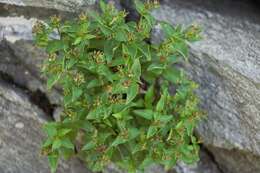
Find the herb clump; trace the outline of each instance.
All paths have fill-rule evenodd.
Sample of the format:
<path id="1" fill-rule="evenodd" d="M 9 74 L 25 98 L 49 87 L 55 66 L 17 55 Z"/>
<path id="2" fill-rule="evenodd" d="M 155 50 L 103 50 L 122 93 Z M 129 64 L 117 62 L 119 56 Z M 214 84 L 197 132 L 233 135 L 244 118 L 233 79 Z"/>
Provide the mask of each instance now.
<path id="1" fill-rule="evenodd" d="M 38 22 L 34 28 L 36 42 L 38 46 L 46 48 L 49 57 L 44 64 L 43 71 L 48 78 L 47 85 L 50 89 L 57 83 L 63 90 L 63 106 L 64 110 L 60 121 L 47 123 L 44 127 L 48 137 L 42 147 L 44 154 L 48 155 L 52 171 L 55 172 L 59 157 L 69 158 L 76 155 L 86 162 L 88 167 L 94 171 L 100 171 L 111 162 L 130 172 L 143 169 L 150 164 L 157 163 L 164 165 L 166 169 L 172 168 L 178 159 L 191 164 L 198 159 L 198 152 L 199 148 L 197 139 L 193 135 L 193 130 L 201 115 L 198 106 L 198 100 L 193 90 L 198 86 L 192 81 L 188 79 L 182 70 L 173 65 L 184 60 L 188 55 L 188 49 L 187 42 L 195 41 L 199 39 L 200 30 L 195 26 L 184 28 L 178 26 L 174 27 L 167 23 L 160 22 L 165 38 L 160 44 L 148 44 L 146 40 L 150 38 L 151 31 L 155 24 L 155 20 L 150 14 L 149 10 L 159 5 L 155 3 L 142 3 L 136 0 L 136 8 L 141 17 L 138 22 L 126 22 L 124 17 L 128 14 L 124 11 L 118 11 L 110 4 L 100 1 L 101 13 L 92 12 L 80 15 L 76 20 L 61 22 L 60 18 L 56 16 L 52 17 L 48 25 Z M 57 38 L 50 37 L 54 33 L 59 33 Z"/>

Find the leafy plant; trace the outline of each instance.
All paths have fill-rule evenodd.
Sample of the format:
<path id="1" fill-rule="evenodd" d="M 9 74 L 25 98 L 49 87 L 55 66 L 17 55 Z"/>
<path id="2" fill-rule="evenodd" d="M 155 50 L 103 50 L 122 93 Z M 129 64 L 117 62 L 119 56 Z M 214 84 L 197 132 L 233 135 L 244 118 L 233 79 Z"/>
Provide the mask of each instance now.
<path id="1" fill-rule="evenodd" d="M 49 89 L 58 84 L 63 90 L 63 113 L 61 121 L 47 123 L 44 127 L 48 137 L 42 147 L 44 154 L 48 155 L 51 171 L 55 172 L 60 156 L 67 158 L 77 156 L 86 162 L 88 167 L 94 171 L 100 171 L 111 162 L 130 172 L 142 170 L 150 164 L 157 163 L 164 165 L 166 169 L 172 168 L 178 159 L 187 163 L 191 163 L 198 160 L 198 152 L 199 148 L 197 139 L 193 135 L 193 130 L 201 116 L 198 106 L 198 100 L 193 90 L 198 86 L 186 77 L 182 69 L 176 67 L 176 64 L 188 58 L 188 49 L 187 42 L 198 40 L 200 31 L 198 27 L 192 26 L 185 28 L 178 26 L 174 27 L 167 23 L 160 22 L 164 35 L 164 41 L 159 44 L 151 44 L 147 41 L 150 37 L 151 31 L 156 21 L 148 12 L 159 4 L 155 3 L 142 3 L 136 0 L 136 8 L 141 17 L 138 22 L 126 22 L 124 17 L 128 14 L 124 11 L 118 11 L 110 4 L 105 4 L 102 0 L 100 3 L 101 13 L 92 12 L 85 14 L 81 14 L 76 20 L 61 22 L 60 18 L 56 16 L 52 17 L 49 24 L 37 23 L 34 28 L 36 42 L 38 46 L 45 48 L 49 56 L 43 67 L 43 72 L 48 78 L 47 85 Z M 57 33 L 59 37 L 53 37 L 53 33 Z"/>

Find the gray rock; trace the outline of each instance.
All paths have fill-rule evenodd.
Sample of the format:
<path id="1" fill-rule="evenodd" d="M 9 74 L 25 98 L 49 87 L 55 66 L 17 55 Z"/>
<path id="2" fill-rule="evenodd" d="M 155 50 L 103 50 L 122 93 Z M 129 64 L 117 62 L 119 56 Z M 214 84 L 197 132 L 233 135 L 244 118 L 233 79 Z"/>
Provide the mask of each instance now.
<path id="1" fill-rule="evenodd" d="M 36 19 L 26 19 L 23 17 L 0 17 L 0 41 L 4 39 L 5 39 L 13 43 L 18 40 L 31 40 L 33 39 L 32 32 L 32 27 L 35 22 L 36 22 Z"/>
<path id="2" fill-rule="evenodd" d="M 52 105 L 59 105 L 61 96 L 58 90 L 54 90 L 51 92 L 47 91 L 46 84 L 45 80 L 40 73 L 41 67 L 43 61 L 47 56 L 43 51 L 33 46 L 31 42 L 21 40 L 16 42 L 12 44 L 8 41 L 4 41 L 0 42 L 0 73 L 7 75 L 12 79 L 15 84 L 20 86 L 20 88 L 26 89 L 32 92 L 38 92 L 45 93 L 48 99 Z"/>
<path id="3" fill-rule="evenodd" d="M 51 0 L 53 1 L 47 0 L 0 0 L 0 3 L 5 4 L 6 4 L 5 8 L 9 8 L 12 10 L 9 12 L 13 12 L 13 7 L 19 8 L 19 7 L 23 9 L 24 10 L 17 9 L 16 12 L 24 12 L 36 15 L 38 15 L 27 10 L 26 11 L 26 6 L 28 10 L 31 7 L 33 7 L 40 10 L 39 13 L 44 14 L 42 11 L 48 11 L 53 14 L 54 10 L 58 10 L 56 11 L 55 12 L 56 14 L 60 12 L 68 12 L 79 13 L 83 11 L 96 9 L 98 8 L 97 3 L 98 5 L 99 0 Z M 103 0 L 108 3 L 112 3 L 119 9 L 121 9 L 120 0 Z M 29 16 L 32 17 L 34 16 Z"/>
<path id="4" fill-rule="evenodd" d="M 51 0 L 53 1 L 45 0 L 5 0 L 0 0 L 0 3 L 11 4 L 11 5 L 22 6 L 42 7 L 46 8 L 62 10 L 63 11 L 76 11 L 90 8 L 92 6 L 96 3 L 96 0 Z"/>
<path id="5" fill-rule="evenodd" d="M 201 101 L 201 107 L 207 111 L 208 115 L 207 119 L 203 120 L 197 130 L 198 134 L 202 137 L 205 146 L 211 146 L 211 151 L 220 167 L 228 173 L 247 172 L 256 173 L 260 172 L 259 168 L 260 144 L 260 46 L 260 28 L 259 15 L 252 10 L 247 12 L 246 11 L 253 7 L 233 5 L 240 8 L 236 10 L 232 9 L 229 16 L 229 7 L 215 1 L 209 1 L 205 2 L 200 0 L 188 1 L 172 0 L 174 1 L 164 1 L 160 9 L 154 11 L 153 14 L 157 20 L 162 20 L 170 22 L 174 24 L 180 23 L 186 25 L 192 23 L 196 23 L 202 26 L 204 39 L 201 41 L 191 45 L 191 52 L 190 63 L 185 66 L 190 76 L 201 85 L 198 91 Z M 160 32 L 154 32 L 154 36 L 153 41 L 159 41 L 161 36 Z"/>
<path id="6" fill-rule="evenodd" d="M 235 149 L 229 150 L 222 148 L 208 146 L 208 148 L 210 151 L 210 152 L 214 153 L 214 157 L 216 162 L 218 163 L 219 167 L 223 173 L 259 173 L 260 171 L 260 156 L 254 155 L 254 154 Z"/>
<path id="7" fill-rule="evenodd" d="M 46 158 L 40 155 L 40 148 L 43 138 L 45 137 L 41 130 L 42 124 L 46 122 L 44 113 L 29 101 L 28 97 L 24 93 L 18 89 L 8 85 L 1 80 L 0 83 L 0 129 L 1 127 L 0 136 L 0 173 L 49 173 L 50 171 Z M 89 173 L 78 160 L 74 160 L 68 163 L 61 161 L 57 173 Z"/>

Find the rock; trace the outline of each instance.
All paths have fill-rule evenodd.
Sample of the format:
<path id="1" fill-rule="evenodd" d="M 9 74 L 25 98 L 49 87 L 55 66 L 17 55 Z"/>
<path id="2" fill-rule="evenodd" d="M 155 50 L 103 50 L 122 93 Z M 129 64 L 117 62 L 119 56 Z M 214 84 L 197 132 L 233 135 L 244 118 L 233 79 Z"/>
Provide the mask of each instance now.
<path id="1" fill-rule="evenodd" d="M 51 92 L 47 91 L 46 82 L 40 73 L 41 67 L 42 62 L 47 56 L 43 51 L 33 46 L 31 42 L 21 40 L 16 42 L 12 44 L 8 41 L 4 41 L 0 42 L 0 74 L 2 74 L 8 82 L 12 83 L 22 89 L 26 91 L 30 98 L 33 103 L 38 103 L 38 106 L 51 116 L 52 116 L 54 109 L 60 104 L 61 100 L 61 95 L 59 91 L 55 89 Z"/>
<path id="2" fill-rule="evenodd" d="M 49 173 L 50 171 L 47 161 L 45 157 L 39 156 L 40 148 L 43 138 L 45 137 L 41 130 L 42 124 L 46 122 L 44 112 L 30 102 L 26 94 L 22 91 L 14 87 L 10 86 L 1 80 L 0 81 L 0 126 L 1 130 L 0 135 L 0 151 L 1 155 L 0 160 L 0 172 L 3 173 Z M 67 163 L 63 161 L 60 163 L 57 173 L 89 173 L 78 160 L 74 160 Z"/>
<path id="3" fill-rule="evenodd" d="M 249 5 L 243 5 L 245 1 L 239 1 L 237 4 L 232 1 L 225 1 L 226 3 L 218 3 L 211 1 L 206 2 L 198 0 L 188 1 L 175 0 L 171 1 L 164 1 L 159 9 L 154 11 L 153 14 L 157 20 L 163 20 L 175 24 L 180 23 L 186 25 L 194 22 L 202 26 L 204 39 L 201 41 L 191 45 L 191 52 L 190 63 L 184 66 L 191 77 L 201 85 L 197 93 L 201 99 L 201 107 L 207 111 L 207 119 L 203 120 L 197 130 L 198 134 L 202 137 L 204 144 L 212 153 L 220 167 L 228 173 L 236 173 L 240 170 L 244 173 L 256 173 L 260 172 L 259 166 L 260 146 L 260 45 L 260 14 L 254 11 L 254 7 Z M 153 42 L 160 40 L 160 32 L 154 32 Z M 232 10 L 228 11 L 232 5 Z"/>
<path id="4" fill-rule="evenodd" d="M 51 1 L 45 0 L 7 0 L 0 0 L 0 3 L 9 4 L 11 5 L 22 6 L 41 7 L 49 9 L 55 9 L 63 11 L 72 11 L 85 10 L 91 8 L 96 2 L 96 0 L 55 0 Z"/>
<path id="5" fill-rule="evenodd" d="M 26 19 L 23 17 L 0 17 L 0 41 L 4 39 L 8 40 L 8 41 L 13 43 L 18 40 L 31 40 L 33 39 L 32 32 L 32 27 L 36 20 L 37 19 Z"/>
<path id="6" fill-rule="evenodd" d="M 63 13 L 71 12 L 74 13 L 78 13 L 83 12 L 89 10 L 96 10 L 98 7 L 97 3 L 98 5 L 99 0 L 51 0 L 53 1 L 45 0 L 0 0 L 0 5 L 5 4 L 4 9 L 3 7 L 4 12 L 1 13 L 6 13 L 6 9 L 10 10 L 10 12 L 26 13 L 28 14 L 29 13 L 35 15 L 40 15 L 33 12 L 27 10 L 29 9 L 33 9 L 31 10 L 35 11 L 35 9 L 40 9 L 39 13 L 44 17 L 43 14 L 48 15 L 58 13 L 64 15 Z M 112 3 L 119 9 L 121 9 L 120 0 L 103 0 L 108 3 Z M 43 12 L 47 10 L 50 14 Z M 34 16 L 30 15 L 28 16 L 32 17 Z M 13 14 L 15 13 L 10 13 Z"/>
<path id="7" fill-rule="evenodd" d="M 260 157 L 251 153 L 235 149 L 229 150 L 222 148 L 213 147 L 209 146 L 208 148 L 212 154 L 213 153 L 214 153 L 214 157 L 216 162 L 218 163 L 219 167 L 223 173 L 259 173 L 260 171 Z"/>

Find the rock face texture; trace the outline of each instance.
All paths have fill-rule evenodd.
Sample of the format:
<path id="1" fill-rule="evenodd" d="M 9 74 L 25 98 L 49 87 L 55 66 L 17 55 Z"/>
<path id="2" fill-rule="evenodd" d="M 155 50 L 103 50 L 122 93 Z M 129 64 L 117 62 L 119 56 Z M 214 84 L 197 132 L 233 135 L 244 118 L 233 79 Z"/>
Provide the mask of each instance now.
<path id="1" fill-rule="evenodd" d="M 201 151 L 201 161 L 194 165 L 186 165 L 180 162 L 171 173 L 260 173 L 260 17 L 259 4 L 252 4 L 253 1 L 245 0 L 236 1 L 232 0 L 161 0 L 161 7 L 152 13 L 157 20 L 163 20 L 176 24 L 180 23 L 186 25 L 193 23 L 201 25 L 203 29 L 203 40 L 191 45 L 190 61 L 185 67 L 190 77 L 200 84 L 198 92 L 201 99 L 201 106 L 207 113 L 207 119 L 202 121 L 196 132 L 203 139 L 203 145 Z M 45 19 L 54 14 L 58 14 L 66 18 L 74 17 L 82 10 L 96 9 L 96 0 L 0 0 L 0 129 L 0 173 L 49 173 L 47 159 L 39 156 L 39 147 L 44 136 L 41 132 L 41 124 L 46 121 L 59 116 L 57 115 L 60 99 L 60 92 L 58 88 L 52 94 L 45 89 L 45 79 L 40 76 L 39 67 L 46 56 L 42 51 L 33 47 L 31 30 L 34 22 L 38 19 Z M 78 160 L 61 163 L 58 173 L 83 173 L 88 172 Z M 132 20 L 136 18 L 132 0 L 106 0 L 116 4 L 118 8 L 125 8 L 131 12 L 127 19 Z M 158 42 L 162 37 L 160 29 L 156 27 L 152 37 L 152 42 Z M 164 172 L 160 166 L 155 166 L 146 171 L 150 173 Z M 122 172 L 111 166 L 104 172 L 111 173 Z"/>
<path id="2" fill-rule="evenodd" d="M 0 172 L 3 173 L 50 173 L 46 158 L 40 156 L 40 146 L 44 137 L 41 130 L 42 123 L 46 122 L 46 116 L 44 112 L 30 102 L 26 94 L 21 90 L 12 86 L 11 86 L 1 79 L 0 80 L 0 126 L 1 130 L 0 135 Z M 79 160 L 74 160 L 68 163 L 62 162 L 61 163 L 57 172 L 61 173 L 65 172 L 72 173 L 88 173 L 88 171 L 80 164 Z"/>
<path id="3" fill-rule="evenodd" d="M 256 173 L 260 172 L 259 166 L 260 160 L 260 58 L 260 24 L 259 19 L 260 15 L 256 11 L 254 14 L 254 8 L 248 6 L 242 2 L 234 5 L 231 14 L 227 14 L 229 7 L 229 2 L 225 5 L 215 6 L 219 3 L 212 1 L 205 2 L 197 0 L 193 1 L 186 1 L 175 0 L 171 1 L 163 1 L 161 8 L 153 12 L 157 20 L 162 20 L 170 22 L 174 24 L 180 23 L 185 24 L 196 23 L 202 26 L 204 39 L 197 43 L 191 45 L 191 51 L 190 64 L 185 67 L 192 78 L 200 84 L 200 88 L 197 92 L 201 98 L 201 105 L 207 112 L 208 116 L 200 125 L 197 129 L 198 134 L 202 137 L 204 144 L 212 153 L 223 172 L 232 173 Z M 155 32 L 153 40 L 157 42 L 160 38 L 160 32 Z M 236 10 L 233 9 L 237 7 L 241 7 Z"/>
<path id="4" fill-rule="evenodd" d="M 77 10 L 89 8 L 90 6 L 95 4 L 96 0 L 55 0 L 51 1 L 47 0 L 0 0 L 0 3 L 4 3 L 9 4 L 20 6 L 25 6 L 42 7 L 47 8 L 56 9 L 64 11 L 75 11 Z"/>

